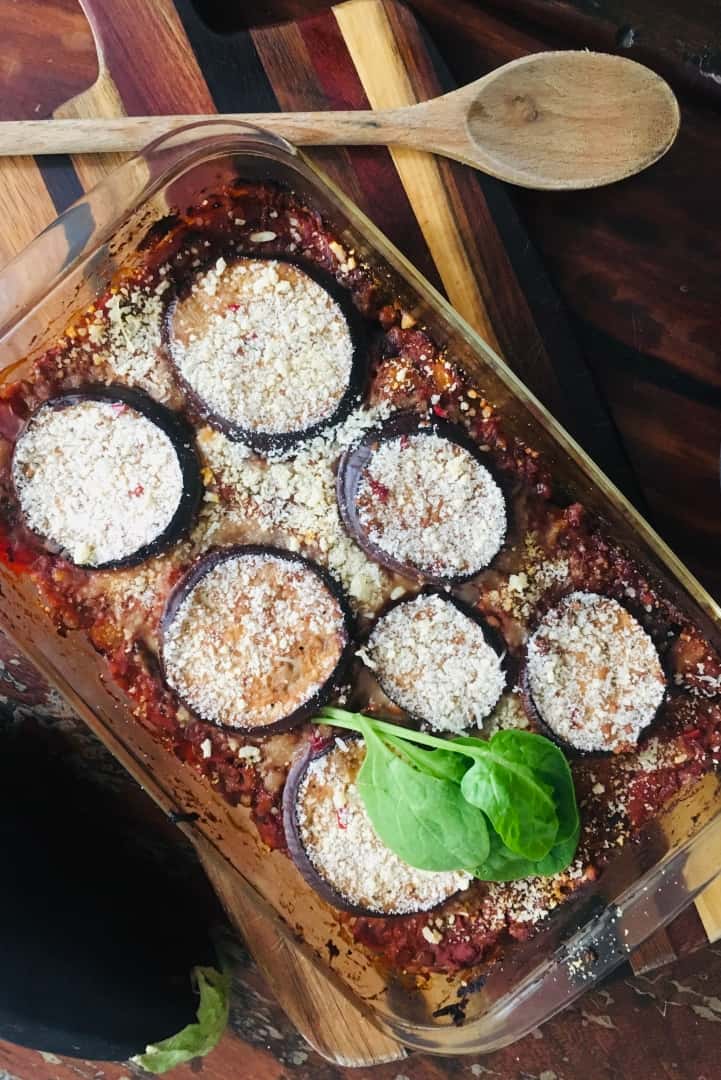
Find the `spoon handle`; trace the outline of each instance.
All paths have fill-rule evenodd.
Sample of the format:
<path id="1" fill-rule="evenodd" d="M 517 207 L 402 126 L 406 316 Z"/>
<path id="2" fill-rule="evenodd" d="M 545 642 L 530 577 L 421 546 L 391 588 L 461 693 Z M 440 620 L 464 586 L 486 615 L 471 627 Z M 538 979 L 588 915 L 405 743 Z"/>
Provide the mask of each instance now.
<path id="1" fill-rule="evenodd" d="M 0 156 L 73 153 L 124 152 L 137 151 L 155 139 L 185 125 L 202 120 L 238 121 L 261 127 L 300 145 L 368 145 L 387 144 L 419 146 L 418 134 L 409 108 L 375 112 L 370 110 L 284 113 L 123 117 L 96 119 L 57 119 L 33 121 L 0 121 Z"/>

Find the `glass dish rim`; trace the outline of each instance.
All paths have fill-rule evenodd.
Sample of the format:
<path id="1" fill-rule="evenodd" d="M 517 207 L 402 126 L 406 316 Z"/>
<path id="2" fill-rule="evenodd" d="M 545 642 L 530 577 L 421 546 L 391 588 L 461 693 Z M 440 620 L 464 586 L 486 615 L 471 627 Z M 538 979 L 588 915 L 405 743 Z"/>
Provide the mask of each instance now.
<path id="1" fill-rule="evenodd" d="M 197 162 L 239 153 L 282 159 L 323 191 L 375 250 L 432 307 L 439 311 L 455 333 L 460 335 L 504 383 L 510 393 L 528 408 L 540 425 L 581 468 L 588 478 L 623 514 L 673 576 L 715 623 L 721 625 L 721 608 L 620 491 L 518 377 L 356 205 L 306 155 L 281 138 L 256 127 L 235 121 L 207 120 L 186 124 L 150 143 L 55 219 L 42 233 L 0 271 L 0 298 L 5 280 L 23 276 L 23 269 L 42 254 L 44 241 L 57 229 L 66 229 L 69 217 L 80 207 L 93 205 L 99 194 L 121 185 L 123 176 L 140 164 L 148 166 L 145 180 L 136 184 L 115 216 L 99 223 L 70 261 L 66 261 L 54 277 L 39 282 L 36 274 L 34 296 L 14 307 L 0 300 L 0 347 L 68 275 L 104 245 L 123 223 L 173 177 Z M 563 1008 L 624 960 L 630 950 L 670 919 L 721 871 L 721 867 L 697 878 L 695 886 L 683 889 L 673 910 L 638 939 L 629 938 L 629 949 L 619 955 L 600 955 L 590 979 L 541 1017 L 536 1016 L 512 1034 L 481 1045 L 485 1053 L 518 1039 Z M 411 1047 L 439 1053 L 479 1052 L 471 1037 L 474 1029 L 482 1026 L 486 1013 L 454 1031 L 465 1036 L 450 1043 L 438 1040 L 454 1030 L 426 1024 L 389 1024 L 379 1015 L 376 1022 Z M 712 836 L 721 841 L 721 814 L 717 814 L 703 829 L 670 852 L 617 898 L 615 903 L 601 914 L 618 920 L 635 907 L 640 887 L 646 888 L 664 865 L 678 867 Z M 560 959 L 552 953 L 502 999 L 506 1010 L 528 998 Z M 567 954 L 575 938 L 587 940 L 594 928 L 584 925 L 564 947 Z M 327 970 L 319 959 L 320 971 Z M 498 1012 L 498 1003 L 489 1011 Z"/>

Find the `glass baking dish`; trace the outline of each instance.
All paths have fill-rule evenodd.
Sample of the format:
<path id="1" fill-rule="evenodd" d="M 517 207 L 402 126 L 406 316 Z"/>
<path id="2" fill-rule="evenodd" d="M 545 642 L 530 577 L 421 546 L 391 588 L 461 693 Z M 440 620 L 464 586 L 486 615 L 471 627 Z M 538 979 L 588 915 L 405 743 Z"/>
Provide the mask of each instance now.
<path id="1" fill-rule="evenodd" d="M 300 877 L 286 856 L 263 848 L 244 808 L 229 806 L 205 780 L 176 759 L 133 719 L 130 703 L 108 677 L 105 663 L 79 631 L 60 636 L 53 628 L 28 580 L 0 566 L 1 626 L 163 808 L 199 815 L 188 831 L 198 830 L 248 881 L 260 897 L 282 917 L 333 982 L 369 1012 L 382 1027 L 410 1046 L 441 1054 L 491 1051 L 518 1039 L 564 1007 L 623 961 L 631 951 L 684 908 L 721 870 L 721 791 L 716 776 L 710 773 L 658 818 L 637 843 L 622 850 L 593 886 L 560 907 L 531 941 L 514 946 L 481 984 L 465 985 L 459 976 L 406 977 L 386 972 L 350 941 L 348 931 Z M 721 610 L 642 518 L 488 346 L 348 199 L 299 152 L 282 140 L 246 125 L 210 121 L 191 125 L 151 144 L 56 220 L 0 274 L 0 377 L 4 383 L 20 378 L 77 313 L 94 299 L 121 264 L 127 263 L 148 228 L 175 206 L 191 205 L 203 191 L 239 175 L 248 180 L 270 180 L 291 186 L 371 268 L 392 278 L 394 290 L 441 344 L 450 344 L 454 356 L 504 418 L 506 428 L 542 453 L 564 495 L 583 503 L 601 518 L 606 532 L 623 545 L 662 582 L 665 592 L 703 629 L 713 647 L 721 650 Z"/>

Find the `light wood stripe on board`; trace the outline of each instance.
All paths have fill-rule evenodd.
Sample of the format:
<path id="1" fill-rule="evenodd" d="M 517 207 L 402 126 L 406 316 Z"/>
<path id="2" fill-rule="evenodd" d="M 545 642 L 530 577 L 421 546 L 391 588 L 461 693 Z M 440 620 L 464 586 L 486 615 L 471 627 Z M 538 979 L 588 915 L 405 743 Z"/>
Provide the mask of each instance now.
<path id="1" fill-rule="evenodd" d="M 393 160 L 451 302 L 458 312 L 479 332 L 492 348 L 498 350 L 498 342 L 482 295 L 471 266 L 436 159 L 430 154 L 407 148 L 391 148 Z M 413 104 L 416 100 L 408 73 L 403 64 L 385 11 L 379 0 L 351 0 L 332 9 L 371 106 L 377 109 L 393 108 Z"/>

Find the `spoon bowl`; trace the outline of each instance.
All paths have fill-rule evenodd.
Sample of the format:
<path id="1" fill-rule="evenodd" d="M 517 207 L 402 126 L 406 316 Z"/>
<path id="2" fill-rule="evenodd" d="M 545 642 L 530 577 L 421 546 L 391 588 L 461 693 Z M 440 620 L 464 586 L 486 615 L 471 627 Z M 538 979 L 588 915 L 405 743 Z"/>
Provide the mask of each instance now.
<path id="1" fill-rule="evenodd" d="M 595 187 L 617 181 L 647 168 L 667 152 L 678 133 L 680 117 L 677 101 L 668 84 L 645 66 L 620 56 L 581 52 L 556 52 L 531 55 L 506 65 L 465 88 L 438 100 L 465 117 L 466 150 L 457 144 L 458 158 L 516 185 L 544 189 L 574 189 Z M 458 94 L 458 102 L 448 101 Z"/>

